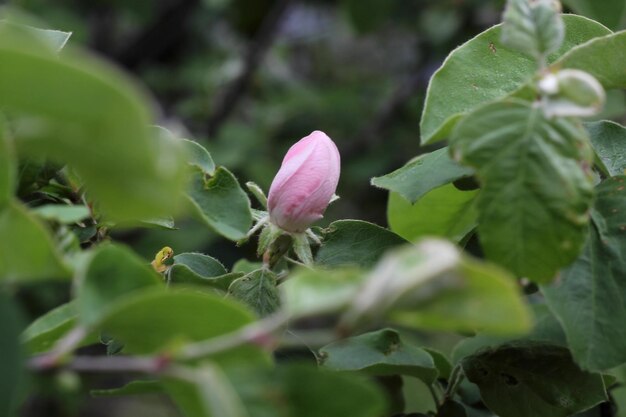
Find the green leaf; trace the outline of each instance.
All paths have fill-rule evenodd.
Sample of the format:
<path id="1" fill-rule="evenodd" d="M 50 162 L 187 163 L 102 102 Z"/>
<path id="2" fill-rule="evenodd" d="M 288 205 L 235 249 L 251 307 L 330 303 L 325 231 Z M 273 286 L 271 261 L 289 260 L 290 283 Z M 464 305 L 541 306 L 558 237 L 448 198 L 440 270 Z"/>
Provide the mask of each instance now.
<path id="1" fill-rule="evenodd" d="M 170 230 L 177 230 L 173 217 L 164 217 L 162 218 L 155 218 L 143 219 L 140 221 L 143 225 L 154 226 L 161 229 Z"/>
<path id="2" fill-rule="evenodd" d="M 576 11 L 576 13 L 586 16 L 599 22 L 612 29 L 618 29 L 625 15 L 626 7 L 626 3 L 622 0 L 605 0 L 601 1 L 593 0 L 563 0 L 563 3 Z"/>
<path id="3" fill-rule="evenodd" d="M 463 360 L 462 364 L 466 377 L 479 387 L 483 401 L 492 411 L 502 417 L 565 417 L 590 408 L 607 399 L 601 375 L 584 372 L 577 367 L 567 349 L 563 347 L 529 343 L 505 345 L 476 354 Z"/>
<path id="4" fill-rule="evenodd" d="M 4 126 L 4 121 L 0 118 L 0 208 L 10 201 L 14 193 L 16 177 L 17 176 L 15 158 L 12 143 Z"/>
<path id="5" fill-rule="evenodd" d="M 78 222 L 90 216 L 90 211 L 88 207 L 80 205 L 49 204 L 48 204 L 33 209 L 32 212 L 41 218 L 47 220 L 55 221 L 62 224 L 70 224 Z"/>
<path id="6" fill-rule="evenodd" d="M 56 51 L 60 51 L 64 48 L 72 34 L 72 32 L 65 32 L 57 30 L 46 29 L 32 28 L 35 32 L 39 35 Z"/>
<path id="7" fill-rule="evenodd" d="M 2 336 L 0 339 L 0 415 L 5 416 L 12 416 L 16 410 L 26 380 L 25 367 L 25 357 L 19 342 L 19 335 L 23 328 L 23 318 L 15 303 L 6 295 L 0 292 L 0 316 L 2 319 L 0 322 L 0 333 Z"/>
<path id="8" fill-rule="evenodd" d="M 219 167 L 211 178 L 205 179 L 204 174 L 198 171 L 193 174 L 192 181 L 189 188 L 188 197 L 201 220 L 214 231 L 231 240 L 243 239 L 252 225 L 252 218 L 250 202 L 247 195 L 240 186 L 234 175 L 224 167 Z"/>
<path id="9" fill-rule="evenodd" d="M 289 279 L 280 285 L 282 295 L 283 307 L 287 312 L 296 317 L 336 312 L 346 307 L 354 297 L 364 280 L 366 274 L 356 269 L 335 269 L 331 270 L 300 268 L 290 274 Z"/>
<path id="10" fill-rule="evenodd" d="M 379 389 L 371 382 L 350 374 L 331 372 L 311 366 L 289 364 L 280 366 L 270 372 L 240 372 L 232 375 L 233 385 L 238 392 L 246 405 L 250 416 L 259 417 L 295 416 L 300 417 L 378 417 L 386 414 L 385 399 Z"/>
<path id="11" fill-rule="evenodd" d="M 316 255 L 315 262 L 321 265 L 332 267 L 349 265 L 353 265 L 365 268 L 372 266 L 386 250 L 406 242 L 403 238 L 388 230 L 374 224 L 357 220 L 342 220 L 331 223 L 323 232 L 322 239 L 323 243 Z"/>
<path id="12" fill-rule="evenodd" d="M 210 293 L 188 290 L 161 291 L 163 290 L 146 290 L 118 302 L 100 322 L 99 328 L 123 343 L 125 352 L 132 354 L 146 354 L 167 351 L 183 343 L 201 341 L 235 331 L 253 322 L 254 318 L 246 309 L 234 302 Z M 260 348 L 250 345 L 244 345 L 212 356 L 211 359 L 230 363 L 237 362 L 248 365 L 268 364 L 268 357 Z"/>
<path id="13" fill-rule="evenodd" d="M 567 347 L 567 343 L 566 338 L 560 323 L 548 308 L 546 304 L 533 304 L 532 307 L 534 325 L 532 331 L 520 338 L 497 336 L 492 336 L 483 334 L 479 334 L 462 340 L 454 347 L 452 354 L 452 360 L 455 364 L 459 362 L 464 358 L 474 354 L 482 349 L 488 348 L 495 348 L 507 343 L 518 341 L 541 342 L 544 344 Z"/>
<path id="14" fill-rule="evenodd" d="M 626 72 L 623 63 L 626 58 L 626 31 L 621 31 L 614 34 L 608 34 L 605 36 L 594 39 L 570 50 L 556 62 L 552 65 L 554 69 L 569 68 L 578 69 L 587 72 L 596 78 L 606 90 L 616 88 L 621 89 L 626 88 Z"/>
<path id="15" fill-rule="evenodd" d="M 160 394 L 164 392 L 163 384 L 159 381 L 153 380 L 135 380 L 137 381 L 132 381 L 119 388 L 107 389 L 101 389 L 91 390 L 90 394 L 95 397 L 111 397 L 135 395 Z"/>
<path id="16" fill-rule="evenodd" d="M 55 343 L 64 335 L 74 328 L 77 322 L 76 302 L 74 301 L 62 305 L 50 311 L 37 319 L 27 327 L 21 335 L 21 339 L 30 353 L 40 353 L 50 350 Z"/>
<path id="17" fill-rule="evenodd" d="M 501 40 L 504 45 L 524 53 L 538 60 L 543 61 L 547 55 L 559 49 L 564 40 L 564 25 L 561 17 L 557 9 L 560 5 L 550 0 L 539 0 L 535 1 L 523 0 L 508 0 L 503 19 Z"/>
<path id="18" fill-rule="evenodd" d="M 435 366 L 438 371 L 438 379 L 443 379 L 447 381 L 449 380 L 453 369 L 452 365 L 450 361 L 446 355 L 439 351 L 435 349 L 425 347 L 421 348 L 428 353 L 432 358 Z"/>
<path id="19" fill-rule="evenodd" d="M 161 281 L 160 276 L 150 268 L 148 264 L 124 247 L 107 244 L 98 248 L 91 254 L 90 258 L 79 272 L 78 277 L 78 285 L 76 293 L 76 305 L 81 323 L 88 326 L 94 325 L 123 299 L 132 296 L 134 292 L 147 287 L 160 287 Z"/>
<path id="20" fill-rule="evenodd" d="M 529 331 L 532 323 L 529 311 L 512 277 L 505 271 L 493 265 L 479 262 L 468 258 L 463 260 L 451 271 L 453 275 L 434 277 L 429 284 L 425 284 L 406 296 L 410 303 L 400 303 L 392 309 L 390 316 L 392 320 L 403 325 L 423 329 L 442 331 L 478 331 L 493 335 L 520 335 Z"/>
<path id="21" fill-rule="evenodd" d="M 592 145 L 598 156 L 608 170 L 609 174 L 613 176 L 626 174 L 626 128 L 618 124 L 611 121 L 600 121 L 584 124 L 590 135 Z"/>
<path id="22" fill-rule="evenodd" d="M 0 280 L 9 281 L 41 280 L 55 278 L 69 278 L 70 272 L 62 260 L 47 230 L 41 222 L 33 216 L 20 204 L 16 202 L 12 202 L 0 209 Z"/>
<path id="23" fill-rule="evenodd" d="M 626 330 L 623 325 L 626 318 L 626 283 L 624 279 L 626 268 L 626 241 L 623 236 L 626 226 L 626 176 L 617 176 L 605 180 L 596 187 L 597 196 L 592 212 L 590 232 L 584 251 L 575 263 L 561 273 L 561 279 L 552 286 L 542 288 L 548 304 L 562 323 L 574 358 L 584 369 L 597 370 L 605 370 L 626 362 Z"/>
<path id="24" fill-rule="evenodd" d="M 171 272 L 171 277 L 174 278 L 174 276 L 179 275 L 182 282 L 188 281 L 183 276 L 192 274 L 200 279 L 219 276 L 227 273 L 227 271 L 223 264 L 213 257 L 199 253 L 182 253 L 173 257 L 174 263 L 171 270 L 174 270 L 174 266 L 178 266 L 177 273 Z"/>
<path id="25" fill-rule="evenodd" d="M 46 157 L 60 163 L 66 163 L 75 169 L 104 214 L 116 220 L 130 220 L 170 214 L 176 208 L 178 192 L 181 188 L 184 172 L 177 143 L 158 141 L 151 137 L 148 126 L 152 117 L 149 101 L 133 82 L 111 66 L 92 57 L 73 51 L 66 51 L 61 59 L 47 51 L 24 47 L 21 36 L 11 32 L 3 34 L 0 44 L 0 105 L 15 114 L 16 147 L 21 151 L 37 158 Z M 24 94 L 34 90 L 38 94 Z"/>
<path id="26" fill-rule="evenodd" d="M 207 363 L 198 368 L 189 368 L 182 378 L 177 379 L 169 378 L 164 382 L 165 388 L 186 416 L 201 417 L 245 417 L 249 416 L 241 399 L 232 383 L 222 369 L 215 365 Z"/>
<path id="27" fill-rule="evenodd" d="M 456 124 L 463 115 L 482 105 L 507 96 L 526 84 L 535 75 L 536 65 L 534 60 L 505 47 L 500 40 L 502 26 L 498 25 L 485 31 L 456 49 L 450 54 L 442 66 L 431 78 L 420 125 L 421 135 L 421 143 L 426 144 L 447 138 Z M 572 15 L 563 15 L 565 27 L 565 39 L 559 51 L 549 57 L 549 61 L 553 62 L 573 47 L 594 38 L 612 33 L 608 29 L 598 23 L 584 17 Z"/>
<path id="28" fill-rule="evenodd" d="M 476 227 L 477 219 L 477 213 L 474 202 L 479 191 L 461 191 L 451 184 L 449 184 L 429 192 L 412 205 L 401 196 L 395 193 L 390 193 L 387 210 L 388 222 L 391 230 L 407 240 L 412 241 L 424 236 L 436 236 L 448 238 L 456 242 L 460 242 L 472 230 Z"/>
<path id="29" fill-rule="evenodd" d="M 217 260 L 207 255 L 196 253 L 182 253 L 173 257 L 174 263 L 168 270 L 168 276 L 169 282 L 176 284 L 189 284 L 216 289 L 221 291 L 226 292 L 233 281 L 243 276 L 243 273 L 236 272 L 232 273 L 227 273 L 225 267 Z"/>
<path id="30" fill-rule="evenodd" d="M 477 331 L 481 330 L 493 334 L 519 334 L 528 331 L 530 326 L 529 313 L 513 278 L 505 271 L 494 266 L 463 257 L 457 247 L 449 242 L 437 239 L 425 239 L 414 245 L 409 245 L 389 252 L 368 275 L 351 299 L 349 307 L 340 320 L 339 329 L 349 331 L 361 324 L 370 323 L 388 315 L 392 321 L 408 326 L 432 330 Z"/>
<path id="31" fill-rule="evenodd" d="M 19 33 L 28 37 L 33 37 L 55 52 L 59 52 L 64 48 L 72 34 L 71 32 L 66 32 L 58 30 L 47 29 L 43 29 L 7 20 L 0 20 L 0 36 L 5 36 L 12 33 Z"/>
<path id="32" fill-rule="evenodd" d="M 280 296 L 277 288 L 276 275 L 271 271 L 265 268 L 261 268 L 233 281 L 228 289 L 228 294 L 238 300 L 249 306 L 261 317 L 267 316 L 278 310 L 280 303 Z"/>
<path id="33" fill-rule="evenodd" d="M 262 267 L 263 266 L 262 262 L 256 262 L 250 261 L 246 259 L 241 259 L 234 263 L 232 268 L 232 272 L 249 273 Z"/>
<path id="34" fill-rule="evenodd" d="M 320 349 L 319 360 L 323 367 L 336 371 L 362 371 L 368 374 L 380 376 L 391 375 L 409 375 L 420 379 L 427 384 L 432 384 L 437 377 L 438 373 L 432 358 L 426 351 L 405 343 L 398 332 L 392 329 L 385 329 L 364 334 L 329 344 Z"/>
<path id="35" fill-rule="evenodd" d="M 373 178 L 370 183 L 377 187 L 383 188 L 398 193 L 410 202 L 414 203 L 426 194 L 434 189 L 450 183 L 458 179 L 473 175 L 474 171 L 470 168 L 462 166 L 450 158 L 448 148 L 443 148 L 417 157 L 410 161 L 404 166 L 397 170 L 384 176 Z"/>
<path id="36" fill-rule="evenodd" d="M 205 174 L 210 175 L 214 175 L 216 167 L 210 154 L 203 146 L 196 142 L 186 139 L 181 139 L 184 148 L 187 156 L 187 163 L 201 170 Z"/>
<path id="37" fill-rule="evenodd" d="M 457 125 L 451 141 L 451 149 L 462 162 L 475 167 L 482 187 L 476 203 L 479 212 L 478 229 L 481 244 L 488 258 L 506 267 L 517 275 L 539 282 L 550 282 L 558 269 L 572 262 L 579 254 L 587 231 L 588 211 L 593 194 L 592 181 L 589 169 L 592 163 L 592 153 L 585 130 L 573 120 L 564 118 L 546 119 L 541 110 L 526 102 L 514 99 L 509 99 L 479 108 Z"/>

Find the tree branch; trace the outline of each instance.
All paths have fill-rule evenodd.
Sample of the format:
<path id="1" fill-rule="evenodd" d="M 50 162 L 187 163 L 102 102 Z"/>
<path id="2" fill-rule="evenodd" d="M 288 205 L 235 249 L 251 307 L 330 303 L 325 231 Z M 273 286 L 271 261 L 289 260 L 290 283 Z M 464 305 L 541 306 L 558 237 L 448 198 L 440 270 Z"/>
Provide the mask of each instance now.
<path id="1" fill-rule="evenodd" d="M 209 136 L 215 136 L 224 122 L 228 119 L 247 90 L 255 73 L 262 62 L 266 54 L 276 37 L 281 22 L 292 0 L 277 0 L 273 7 L 266 16 L 253 42 L 249 45 L 244 58 L 244 68 L 237 78 L 229 85 L 217 103 L 214 110 L 209 118 L 207 132 Z"/>

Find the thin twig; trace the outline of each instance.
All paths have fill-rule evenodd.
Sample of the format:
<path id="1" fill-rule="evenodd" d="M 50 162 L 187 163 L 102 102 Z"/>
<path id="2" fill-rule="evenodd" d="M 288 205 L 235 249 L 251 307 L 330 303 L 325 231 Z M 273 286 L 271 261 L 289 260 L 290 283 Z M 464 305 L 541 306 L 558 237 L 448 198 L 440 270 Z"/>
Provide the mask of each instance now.
<path id="1" fill-rule="evenodd" d="M 244 58 L 243 70 L 239 75 L 230 85 L 224 93 L 221 100 L 216 105 L 216 107 L 209 118 L 207 132 L 209 136 L 215 136 L 224 122 L 228 119 L 247 90 L 252 80 L 253 76 L 262 62 L 267 52 L 275 39 L 286 11 L 293 0 L 277 0 L 276 2 L 265 18 L 253 42 L 249 45 Z"/>

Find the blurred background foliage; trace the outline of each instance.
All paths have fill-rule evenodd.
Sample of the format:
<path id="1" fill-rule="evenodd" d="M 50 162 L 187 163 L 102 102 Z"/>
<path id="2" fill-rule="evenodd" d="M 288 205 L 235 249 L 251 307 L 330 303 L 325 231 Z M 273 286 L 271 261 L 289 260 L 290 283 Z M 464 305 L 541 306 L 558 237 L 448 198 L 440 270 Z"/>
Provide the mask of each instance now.
<path id="1" fill-rule="evenodd" d="M 69 0 L 13 0 L 9 5 L 42 21 L 38 26 L 74 32 L 70 42 L 94 50 L 136 76 L 154 96 L 160 116 L 158 123 L 180 136 L 196 140 L 208 148 L 216 162 L 231 169 L 242 183 L 253 180 L 267 190 L 288 146 L 315 129 L 323 130 L 336 141 L 342 156 L 342 175 L 338 190 L 341 199 L 330 207 L 322 224 L 341 218 L 356 218 L 386 225 L 387 192 L 370 187 L 369 179 L 392 171 L 425 150 L 419 146 L 419 121 L 428 80 L 452 49 L 501 20 L 503 0 Z M 87 415 L 91 417 L 149 415 L 155 417 L 176 415 L 163 399 L 91 399 L 86 406 L 85 396 L 76 396 L 79 388 L 71 375 L 59 376 L 65 380 L 41 382 L 41 399 L 26 406 L 25 415 L 67 416 Z M 254 244 L 239 248 L 213 234 L 190 218 L 176 219 L 177 231 L 154 229 L 131 229 L 114 232 L 113 237 L 129 244 L 148 260 L 164 245 L 172 246 L 175 252 L 198 251 L 212 255 L 229 266 L 242 257 L 254 259 Z M 28 306 L 28 321 L 64 301 L 69 295 L 68 285 L 52 283 L 19 290 L 23 305 Z M 573 0 L 565 4 L 616 29 L 624 26 L 624 17 L 593 2 Z M 425 387 L 410 387 L 416 410 L 427 410 L 431 401 Z M 623 113 L 624 99 L 622 91 L 611 95 L 605 117 Z"/>

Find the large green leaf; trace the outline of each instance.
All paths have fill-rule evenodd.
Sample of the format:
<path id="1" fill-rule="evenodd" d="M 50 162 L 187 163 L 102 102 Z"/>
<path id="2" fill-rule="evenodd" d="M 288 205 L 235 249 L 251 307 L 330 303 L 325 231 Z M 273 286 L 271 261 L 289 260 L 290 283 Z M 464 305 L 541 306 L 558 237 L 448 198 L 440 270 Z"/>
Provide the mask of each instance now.
<path id="1" fill-rule="evenodd" d="M 604 0 L 600 1 L 594 0 L 563 0 L 563 3 L 573 9 L 579 14 L 584 15 L 597 21 L 612 29 L 618 29 L 625 16 L 626 8 L 626 3 L 622 0 Z"/>
<path id="2" fill-rule="evenodd" d="M 33 216 L 20 204 L 16 202 L 11 202 L 0 209 L 0 280 L 11 281 L 48 279 L 55 278 L 69 278 L 70 272 L 62 260 L 48 232 L 43 224 Z"/>
<path id="3" fill-rule="evenodd" d="M 442 274 L 414 290 L 412 294 L 407 294 L 406 301 L 393 308 L 390 314 L 392 321 L 415 328 L 442 331 L 477 331 L 492 335 L 519 335 L 530 331 L 532 321 L 529 310 L 512 277 L 505 271 L 492 265 L 468 259 L 463 260 L 447 274 Z"/>
<path id="4" fill-rule="evenodd" d="M 416 377 L 428 384 L 432 384 L 437 377 L 438 373 L 432 358 L 428 352 L 404 342 L 398 332 L 392 329 L 384 329 L 328 344 L 319 350 L 319 362 L 326 368 L 338 371 L 362 371 L 372 375 L 408 375 Z"/>
<path id="5" fill-rule="evenodd" d="M 316 255 L 315 262 L 321 265 L 328 266 L 354 265 L 366 268 L 373 265 L 385 251 L 395 246 L 407 243 L 404 239 L 389 230 L 368 222 L 356 220 L 341 220 L 333 222 L 328 228 L 323 230 L 323 243 Z"/>
<path id="6" fill-rule="evenodd" d="M 429 192 L 412 205 L 401 196 L 394 192 L 390 193 L 387 210 L 388 222 L 391 230 L 407 240 L 415 240 L 420 237 L 431 236 L 445 237 L 457 242 L 461 241 L 476 225 L 477 219 L 477 213 L 474 202 L 479 191 L 461 191 L 451 184 L 449 184 Z"/>
<path id="7" fill-rule="evenodd" d="M 480 352 L 463 360 L 462 364 L 466 377 L 480 388 L 481 396 L 487 406 L 501 417 L 565 417 L 587 409 L 607 399 L 602 376 L 585 372 L 579 369 L 573 361 L 569 351 L 564 347 L 526 342 L 506 345 Z"/>
<path id="8" fill-rule="evenodd" d="M 340 320 L 340 329 L 349 331 L 360 325 L 374 321 L 386 316 L 396 323 L 417 328 L 444 331 L 483 331 L 491 334 L 506 335 L 525 333 L 530 327 L 530 319 L 528 310 L 512 276 L 500 268 L 462 256 L 458 248 L 450 242 L 434 239 L 424 239 L 415 245 L 409 245 L 389 252 L 368 275 L 351 299 L 349 307 Z"/>
<path id="9" fill-rule="evenodd" d="M 16 163 L 12 143 L 4 126 L 4 121 L 0 118 L 0 207 L 9 202 L 14 192 L 16 173 Z"/>
<path id="10" fill-rule="evenodd" d="M 158 287 L 161 282 L 160 276 L 132 252 L 124 247 L 107 244 L 96 249 L 79 273 L 76 306 L 81 323 L 89 326 L 95 324 L 110 310 L 115 307 L 117 301 L 126 297 L 131 297 L 133 292 L 143 288 L 153 286 Z"/>
<path id="11" fill-rule="evenodd" d="M 542 62 L 550 54 L 561 46 L 564 36 L 564 25 L 558 10 L 558 3 L 555 4 L 552 0 L 540 0 L 532 2 L 525 0 L 508 0 L 503 18 L 502 33 L 502 41 L 506 46 L 524 53 Z"/>
<path id="12" fill-rule="evenodd" d="M 562 272 L 561 279 L 552 286 L 542 288 L 548 303 L 563 324 L 571 350 L 577 362 L 585 369 L 605 370 L 626 362 L 626 329 L 623 324 L 626 320 L 626 281 L 626 241 L 623 236 L 626 225 L 626 176 L 618 176 L 607 179 L 597 186 L 597 197 L 592 212 L 591 229 L 584 252 L 574 264 Z"/>
<path id="13" fill-rule="evenodd" d="M 252 322 L 255 318 L 246 309 L 234 302 L 210 293 L 188 290 L 163 291 L 145 290 L 118 302 L 101 320 L 99 327 L 124 345 L 124 351 L 130 353 L 145 354 L 170 350 L 185 342 L 201 341 L 235 331 Z M 267 355 L 258 347 L 246 345 L 214 355 L 212 359 L 232 362 L 236 361 L 245 365 L 264 364 L 268 362 Z"/>
<path id="14" fill-rule="evenodd" d="M 21 391 L 26 380 L 24 354 L 19 342 L 19 335 L 23 328 L 23 318 L 14 302 L 5 293 L 0 293 L 0 326 L 0 365 L 0 415 L 5 416 L 13 416 L 21 396 Z"/>
<path id="15" fill-rule="evenodd" d="M 282 293 L 283 308 L 294 317 L 337 312 L 345 308 L 350 302 L 359 289 L 365 278 L 365 273 L 356 269 L 331 269 L 333 270 L 300 268 L 290 274 L 289 279 L 278 287 Z"/>
<path id="16" fill-rule="evenodd" d="M 489 335 L 480 334 L 461 340 L 454 348 L 452 354 L 453 363 L 457 363 L 464 358 L 474 354 L 482 349 L 488 348 L 495 348 L 504 344 L 524 340 L 522 341 L 540 342 L 551 345 L 567 347 L 567 343 L 565 334 L 560 324 L 555 315 L 551 312 L 546 304 L 532 304 L 532 308 L 534 324 L 532 330 L 521 338 L 517 337 L 489 336 Z"/>
<path id="17" fill-rule="evenodd" d="M 291 364 L 278 367 L 274 370 L 267 372 L 244 371 L 231 375 L 233 385 L 245 403 L 251 417 L 376 417 L 385 415 L 385 400 L 379 389 L 371 382 L 350 374 L 329 371 L 311 366 Z"/>
<path id="18" fill-rule="evenodd" d="M 77 315 L 75 302 L 71 302 L 62 305 L 50 311 L 36 320 L 27 327 L 21 336 L 22 341 L 31 353 L 37 353 L 44 352 L 50 349 L 54 344 L 59 339 L 75 326 Z"/>
<path id="19" fill-rule="evenodd" d="M 571 50 L 558 60 L 553 66 L 555 68 L 572 68 L 582 70 L 591 74 L 602 84 L 605 89 L 622 88 L 626 88 L 626 70 L 623 64 L 626 59 L 626 31 L 623 31 L 591 40 Z"/>
<path id="20" fill-rule="evenodd" d="M 602 121 L 585 124 L 589 133 L 592 145 L 596 153 L 608 171 L 610 175 L 621 175 L 626 174 L 626 128 L 616 123 L 609 121 Z"/>
<path id="21" fill-rule="evenodd" d="M 3 33 L 0 43 L 0 106 L 12 111 L 14 118 L 17 149 L 37 157 L 47 157 L 75 168 L 103 213 L 115 219 L 135 219 L 169 214 L 176 207 L 184 173 L 179 147 L 172 141 L 157 141 L 151 136 L 148 126 L 152 118 L 150 102 L 133 82 L 109 65 L 92 57 L 72 51 L 65 51 L 62 59 L 46 50 L 27 46 L 13 33 Z"/>
<path id="22" fill-rule="evenodd" d="M 261 318 L 271 314 L 278 310 L 280 303 L 280 298 L 277 286 L 276 276 L 273 272 L 266 268 L 261 268 L 245 275 L 233 281 L 228 289 L 228 294 L 241 301 L 252 308 Z"/>
<path id="23" fill-rule="evenodd" d="M 456 49 L 450 54 L 442 66 L 431 78 L 420 125 L 422 143 L 430 143 L 448 137 L 454 126 L 463 115 L 484 104 L 507 96 L 531 80 L 536 70 L 536 61 L 503 46 L 500 39 L 501 24 L 485 31 Z M 563 44 L 557 52 L 549 57 L 550 62 L 554 61 L 568 50 L 593 38 L 610 34 L 609 30 L 600 24 L 584 17 L 572 15 L 563 15 L 566 33 Z"/>
<path id="24" fill-rule="evenodd" d="M 464 163 L 475 167 L 482 187 L 477 199 L 479 236 L 487 257 L 506 267 L 519 276 L 542 282 L 550 282 L 558 269 L 569 264 L 578 256 L 586 235 L 589 209 L 593 193 L 591 176 L 589 170 L 593 160 L 586 131 L 575 121 L 568 119 L 546 119 L 540 108 L 521 100 L 507 99 L 479 108 L 457 125 L 451 141 L 452 152 Z"/>
<path id="25" fill-rule="evenodd" d="M 372 185 L 398 193 L 413 204 L 423 196 L 434 189 L 442 186 L 463 177 L 471 176 L 473 172 L 472 168 L 465 167 L 452 160 L 449 155 L 448 148 L 443 148 L 417 157 L 409 162 L 404 166 L 393 172 L 383 176 L 374 178 L 371 181 Z"/>
<path id="26" fill-rule="evenodd" d="M 220 166 L 212 177 L 207 179 L 201 171 L 194 172 L 188 193 L 188 197 L 201 220 L 213 230 L 231 240 L 238 240 L 244 238 L 252 224 L 252 217 L 250 201 L 247 195 L 240 186 L 234 175 L 225 168 Z"/>

